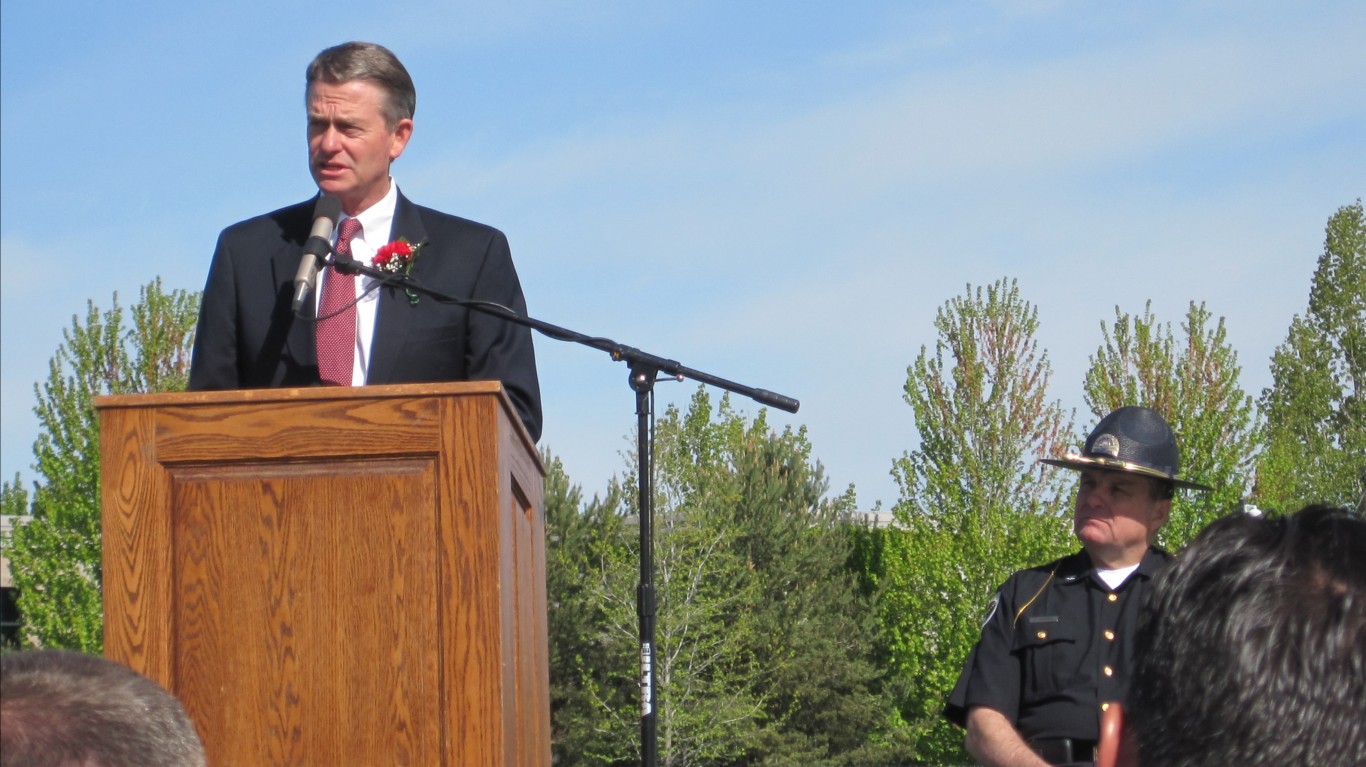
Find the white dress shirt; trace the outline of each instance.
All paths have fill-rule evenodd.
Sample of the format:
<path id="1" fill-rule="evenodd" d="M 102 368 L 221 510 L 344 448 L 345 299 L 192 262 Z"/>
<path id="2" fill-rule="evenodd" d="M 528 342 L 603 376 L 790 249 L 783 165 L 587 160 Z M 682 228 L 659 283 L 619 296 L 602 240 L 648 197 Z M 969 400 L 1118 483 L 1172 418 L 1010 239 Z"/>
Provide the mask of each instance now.
<path id="1" fill-rule="evenodd" d="M 396 183 L 390 178 L 389 190 L 381 200 L 354 217 L 360 222 L 362 229 L 350 242 L 352 258 L 368 266 L 380 247 L 388 243 L 395 213 L 398 193 Z M 374 336 L 379 298 L 376 279 L 359 275 L 355 281 L 357 297 L 356 312 L 357 332 L 353 360 L 352 385 L 360 386 L 366 383 L 371 348 Z M 320 302 L 328 270 L 322 270 L 314 301 Z M 332 242 L 335 247 L 341 221 L 352 217 L 343 215 L 332 235 Z"/>

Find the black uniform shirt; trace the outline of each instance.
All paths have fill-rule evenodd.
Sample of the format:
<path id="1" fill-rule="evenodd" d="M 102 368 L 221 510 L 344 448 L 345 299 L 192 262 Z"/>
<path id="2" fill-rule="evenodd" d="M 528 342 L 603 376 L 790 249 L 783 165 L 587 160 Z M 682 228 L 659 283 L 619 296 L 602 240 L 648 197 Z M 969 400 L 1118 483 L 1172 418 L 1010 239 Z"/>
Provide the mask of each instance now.
<path id="1" fill-rule="evenodd" d="M 1102 704 L 1111 701 L 1125 702 L 1132 663 L 1134 633 L 1140 600 L 1152 579 L 1171 559 L 1166 552 L 1150 547 L 1134 572 L 1115 590 L 1099 578 L 1085 550 L 1044 566 L 1015 572 L 1000 589 L 977 642 L 943 712 L 946 717 L 964 727 L 969 708 L 982 705 L 1001 712 L 1026 738 L 1068 738 L 1097 741 Z"/>

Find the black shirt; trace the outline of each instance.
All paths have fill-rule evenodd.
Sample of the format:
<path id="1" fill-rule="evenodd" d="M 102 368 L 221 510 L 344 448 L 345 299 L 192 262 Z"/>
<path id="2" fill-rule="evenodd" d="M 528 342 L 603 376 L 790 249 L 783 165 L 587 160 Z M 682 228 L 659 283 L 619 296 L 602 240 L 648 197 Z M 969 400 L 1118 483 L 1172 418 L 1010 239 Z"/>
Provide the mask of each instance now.
<path id="1" fill-rule="evenodd" d="M 943 712 L 947 718 L 963 727 L 970 707 L 983 706 L 997 710 L 1015 725 L 1024 738 L 1068 738 L 1098 741 L 1102 704 L 1111 701 L 1125 703 L 1133 654 L 1133 639 L 1140 601 L 1151 580 L 1172 559 L 1168 553 L 1150 546 L 1136 570 L 1115 590 L 1101 580 L 1085 550 L 1043 566 L 1016 572 L 1000 588 L 974 648 Z"/>

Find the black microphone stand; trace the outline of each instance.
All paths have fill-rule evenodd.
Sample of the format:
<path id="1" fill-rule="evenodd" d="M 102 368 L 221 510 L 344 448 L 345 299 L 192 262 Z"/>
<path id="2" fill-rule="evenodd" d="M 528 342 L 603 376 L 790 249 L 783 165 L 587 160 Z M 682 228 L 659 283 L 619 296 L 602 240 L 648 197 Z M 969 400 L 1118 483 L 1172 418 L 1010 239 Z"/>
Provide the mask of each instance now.
<path id="1" fill-rule="evenodd" d="M 441 302 L 464 307 L 533 329 L 554 340 L 577 343 L 608 353 L 613 360 L 626 362 L 629 370 L 628 382 L 635 395 L 635 408 L 637 419 L 637 479 L 639 519 L 640 572 L 637 593 L 637 608 L 639 625 L 640 725 L 642 767 L 656 767 L 658 758 L 655 658 L 656 597 L 653 579 L 653 394 L 655 381 L 691 379 L 729 391 L 790 413 L 796 413 L 800 404 L 796 399 L 762 389 L 750 387 L 684 366 L 678 362 L 624 345 L 607 338 L 590 336 L 520 314 L 507 307 L 494 303 L 451 296 L 422 285 L 403 273 L 380 270 L 352 259 L 339 260 L 334 257 L 327 262 L 343 272 L 369 276 L 385 286 L 423 294 Z"/>

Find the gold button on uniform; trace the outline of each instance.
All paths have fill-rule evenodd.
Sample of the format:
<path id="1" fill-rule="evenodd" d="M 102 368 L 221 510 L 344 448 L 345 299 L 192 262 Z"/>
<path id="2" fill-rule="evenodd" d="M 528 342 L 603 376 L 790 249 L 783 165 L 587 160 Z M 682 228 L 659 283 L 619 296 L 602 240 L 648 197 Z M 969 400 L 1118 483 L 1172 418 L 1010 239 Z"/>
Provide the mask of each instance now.
<path id="1" fill-rule="evenodd" d="M 1106 702 L 1101 704 L 1101 709 L 1103 712 L 1108 710 L 1110 706 L 1110 702 Z"/>
<path id="2" fill-rule="evenodd" d="M 1103 670 L 1104 675 L 1108 677 L 1113 675 L 1113 668 L 1106 666 Z"/>
<path id="3" fill-rule="evenodd" d="M 1108 600 L 1113 603 L 1113 602 L 1117 602 L 1118 598 L 1117 594 L 1112 593 L 1108 595 Z"/>
<path id="4" fill-rule="evenodd" d="M 1047 635 L 1048 634 L 1044 631 L 1041 631 L 1037 632 L 1037 638 L 1040 639 L 1045 639 Z"/>
<path id="5" fill-rule="evenodd" d="M 1110 641 L 1114 641 L 1116 634 L 1111 630 L 1107 630 L 1103 633 L 1105 638 Z"/>

